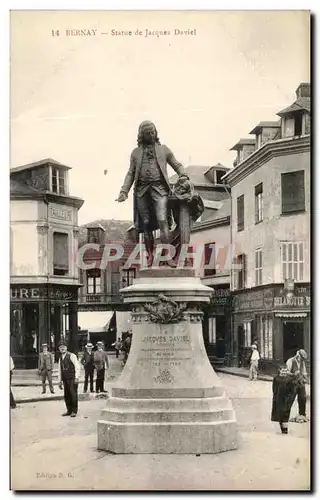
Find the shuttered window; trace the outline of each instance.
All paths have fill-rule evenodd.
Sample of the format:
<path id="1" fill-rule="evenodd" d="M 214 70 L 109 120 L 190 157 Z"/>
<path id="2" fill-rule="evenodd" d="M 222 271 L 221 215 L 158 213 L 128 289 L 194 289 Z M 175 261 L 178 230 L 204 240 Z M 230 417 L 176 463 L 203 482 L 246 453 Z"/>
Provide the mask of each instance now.
<path id="1" fill-rule="evenodd" d="M 212 276 L 216 274 L 215 263 L 215 243 L 206 243 L 204 247 L 204 276 Z"/>
<path id="2" fill-rule="evenodd" d="M 281 181 L 282 203 L 282 214 L 303 211 L 305 210 L 305 187 L 304 172 L 302 169 L 301 171 L 297 171 L 286 173 L 281 174 Z"/>
<path id="3" fill-rule="evenodd" d="M 242 231 L 244 228 L 244 195 L 241 195 L 241 196 L 237 198 L 237 227 L 238 231 Z"/>
<path id="4" fill-rule="evenodd" d="M 57 232 L 53 232 L 53 275 L 64 275 L 68 274 L 69 266 L 68 238 L 68 234 Z"/>
<path id="5" fill-rule="evenodd" d="M 304 277 L 304 253 L 303 242 L 282 242 L 281 245 L 282 276 L 283 281 L 287 279 L 293 279 L 296 281 L 303 281 Z"/>
<path id="6" fill-rule="evenodd" d="M 261 182 L 259 185 L 255 186 L 255 222 L 258 223 L 262 221 L 263 219 L 263 185 Z"/>
<path id="7" fill-rule="evenodd" d="M 255 285 L 258 286 L 262 284 L 262 249 L 260 248 L 255 251 Z"/>
<path id="8" fill-rule="evenodd" d="M 238 288 L 241 289 L 245 288 L 246 286 L 246 255 L 244 254 L 239 254 L 238 257 L 237 262 L 240 267 L 239 271 L 238 272 Z"/>

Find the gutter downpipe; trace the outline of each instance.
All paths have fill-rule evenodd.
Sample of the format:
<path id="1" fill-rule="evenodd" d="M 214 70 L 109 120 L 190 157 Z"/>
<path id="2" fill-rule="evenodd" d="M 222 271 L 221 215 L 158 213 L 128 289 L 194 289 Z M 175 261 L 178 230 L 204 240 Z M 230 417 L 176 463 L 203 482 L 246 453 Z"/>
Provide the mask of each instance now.
<path id="1" fill-rule="evenodd" d="M 232 259 L 233 255 L 232 230 L 232 202 L 231 187 L 229 192 L 226 186 L 227 185 L 226 180 L 223 180 L 223 185 L 225 190 L 229 197 L 231 202 L 230 205 L 230 249 L 229 253 L 230 257 L 229 256 L 230 262 L 229 261 L 230 271 L 230 299 L 232 303 L 232 296 L 231 294 L 232 290 L 233 276 Z M 229 364 L 230 364 L 230 362 L 232 367 L 234 353 L 233 352 L 233 344 L 234 346 L 233 337 L 233 315 L 232 306 L 231 304 L 230 325 L 230 349 L 231 359 L 229 360 Z"/>

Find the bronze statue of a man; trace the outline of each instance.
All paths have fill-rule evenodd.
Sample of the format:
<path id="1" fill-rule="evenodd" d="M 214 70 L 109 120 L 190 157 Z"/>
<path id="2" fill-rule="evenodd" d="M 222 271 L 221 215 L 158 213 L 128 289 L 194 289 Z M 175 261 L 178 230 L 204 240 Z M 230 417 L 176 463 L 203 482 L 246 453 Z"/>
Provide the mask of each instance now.
<path id="1" fill-rule="evenodd" d="M 116 201 L 121 202 L 125 201 L 132 186 L 134 183 L 134 224 L 138 233 L 144 232 L 145 244 L 148 257 L 148 264 L 151 266 L 154 246 L 153 231 L 160 229 L 160 239 L 163 244 L 170 243 L 168 200 L 170 192 L 170 185 L 167 170 L 167 163 L 171 166 L 179 176 L 188 178 L 181 163 L 177 161 L 172 152 L 166 145 L 161 145 L 155 125 L 149 121 L 145 121 L 140 124 L 138 132 L 138 146 L 133 150 L 130 160 L 130 167 L 125 179 L 119 195 Z"/>

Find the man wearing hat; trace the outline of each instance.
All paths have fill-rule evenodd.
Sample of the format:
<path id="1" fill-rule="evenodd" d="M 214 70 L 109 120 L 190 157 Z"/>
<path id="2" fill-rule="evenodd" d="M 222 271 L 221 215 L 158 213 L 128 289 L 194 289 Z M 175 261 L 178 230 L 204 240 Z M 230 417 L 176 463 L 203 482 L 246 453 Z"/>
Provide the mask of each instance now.
<path id="1" fill-rule="evenodd" d="M 93 349 L 93 344 L 91 343 L 87 343 L 85 347 L 86 351 L 84 353 L 82 357 L 81 362 L 84 367 L 85 372 L 84 391 L 85 394 L 87 391 L 88 385 L 88 381 L 90 378 L 90 392 L 94 392 L 93 384 L 94 366 L 94 355 L 92 351 Z"/>
<path id="2" fill-rule="evenodd" d="M 64 398 L 67 410 L 62 416 L 67 416 L 76 417 L 78 409 L 78 385 L 80 373 L 80 366 L 76 355 L 68 351 L 66 341 L 60 341 L 59 348 L 61 355 L 59 361 L 59 385 L 60 389 L 64 388 Z"/>
<path id="3" fill-rule="evenodd" d="M 298 380 L 297 389 L 297 395 L 299 411 L 299 415 L 298 419 L 302 422 L 307 422 L 308 420 L 306 416 L 306 392 L 305 385 L 308 381 L 306 366 L 305 362 L 307 359 L 307 352 L 303 349 L 299 349 L 294 357 L 287 359 L 286 365 L 288 372 Z"/>
<path id="4" fill-rule="evenodd" d="M 42 351 L 39 355 L 38 368 L 39 374 L 42 380 L 42 394 L 46 393 L 46 379 L 48 378 L 49 387 L 52 394 L 54 394 L 54 390 L 52 382 L 53 360 L 52 354 L 48 350 L 48 346 L 46 343 L 42 345 Z"/>
<path id="5" fill-rule="evenodd" d="M 109 364 L 107 355 L 103 348 L 103 342 L 99 341 L 98 343 L 97 341 L 97 350 L 94 354 L 94 365 L 96 369 L 97 374 L 96 381 L 96 392 L 98 393 L 100 392 L 104 392 L 104 386 L 105 370 L 109 368 Z"/>
<path id="6" fill-rule="evenodd" d="M 252 351 L 250 359 L 249 379 L 249 380 L 253 380 L 255 381 L 257 380 L 258 370 L 258 366 L 260 357 L 256 343 L 251 346 Z"/>

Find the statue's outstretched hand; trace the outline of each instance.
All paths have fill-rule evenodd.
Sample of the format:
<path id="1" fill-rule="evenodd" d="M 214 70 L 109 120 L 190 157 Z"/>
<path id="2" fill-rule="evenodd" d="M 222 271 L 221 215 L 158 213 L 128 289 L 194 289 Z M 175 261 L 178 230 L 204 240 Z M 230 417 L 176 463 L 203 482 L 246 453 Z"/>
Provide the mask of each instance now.
<path id="1" fill-rule="evenodd" d="M 126 193 L 122 192 L 121 191 L 118 197 L 115 201 L 120 202 L 124 202 L 127 198 L 127 197 Z"/>

